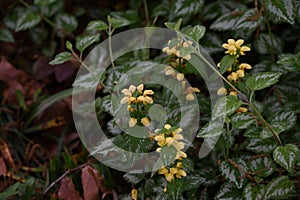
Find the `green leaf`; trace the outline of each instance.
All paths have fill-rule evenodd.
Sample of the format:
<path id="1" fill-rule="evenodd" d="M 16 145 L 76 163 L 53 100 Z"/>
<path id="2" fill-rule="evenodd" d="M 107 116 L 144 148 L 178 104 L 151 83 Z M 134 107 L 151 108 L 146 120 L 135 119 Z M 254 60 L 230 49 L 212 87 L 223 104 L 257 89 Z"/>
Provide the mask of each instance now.
<path id="1" fill-rule="evenodd" d="M 20 31 L 26 30 L 31 28 L 35 26 L 40 22 L 41 18 L 40 16 L 29 10 L 27 10 L 21 14 L 15 22 L 15 25 L 13 29 L 17 32 Z"/>
<path id="2" fill-rule="evenodd" d="M 291 173 L 295 164 L 296 160 L 300 158 L 300 152 L 297 146 L 296 146 L 292 144 L 286 144 L 288 145 L 278 147 L 274 150 L 273 155 L 275 162 L 282 166 L 284 168 L 289 172 Z"/>
<path id="3" fill-rule="evenodd" d="M 240 17 L 239 15 L 235 15 L 231 13 L 226 13 L 228 14 L 223 15 L 220 17 L 215 21 L 211 24 L 210 29 L 221 31 L 228 31 L 236 29 L 234 28 L 236 23 Z"/>
<path id="4" fill-rule="evenodd" d="M 202 127 L 198 133 L 197 137 L 205 138 L 208 137 L 213 137 L 221 135 L 224 131 L 225 133 L 224 127 L 223 129 L 223 124 L 217 121 L 211 121 L 208 123 L 203 127 Z"/>
<path id="5" fill-rule="evenodd" d="M 276 18 L 278 18 L 283 21 L 287 22 L 293 25 L 295 22 L 295 16 L 296 12 L 295 1 L 291 0 L 266 0 L 265 3 L 265 7 L 266 11 Z"/>
<path id="6" fill-rule="evenodd" d="M 181 18 L 177 21 L 176 25 L 174 22 L 166 22 L 164 23 L 166 27 L 170 29 L 174 29 L 175 31 L 179 31 L 180 30 L 180 26 L 182 21 L 182 18 Z"/>
<path id="7" fill-rule="evenodd" d="M 238 30 L 249 31 L 253 31 L 262 23 L 263 19 L 262 15 L 261 17 L 260 15 L 256 9 L 249 9 L 237 20 L 234 28 Z"/>
<path id="8" fill-rule="evenodd" d="M 246 181 L 245 177 L 244 179 L 243 177 L 247 171 L 248 169 L 246 164 L 242 159 L 238 158 L 239 159 L 228 160 L 230 159 L 222 161 L 221 166 L 220 164 L 220 169 L 222 176 L 223 176 L 230 182 L 234 183 L 236 186 L 239 189 L 243 187 Z"/>
<path id="9" fill-rule="evenodd" d="M 254 152 L 259 154 L 260 153 L 271 153 L 278 145 L 274 139 L 272 138 L 265 139 L 253 138 L 254 139 L 249 139 L 246 143 L 246 149 Z"/>
<path id="10" fill-rule="evenodd" d="M 55 19 L 56 25 L 59 30 L 59 33 L 62 35 L 66 34 L 63 32 L 65 31 L 69 33 L 73 32 L 77 27 L 78 25 L 78 23 L 76 19 L 73 15 L 66 14 L 64 13 L 65 14 L 60 14 L 56 15 Z"/>
<path id="11" fill-rule="evenodd" d="M 293 195 L 293 194 L 295 191 L 295 186 L 293 182 L 286 176 L 281 176 L 279 177 L 274 179 L 270 182 L 268 184 L 266 187 L 265 199 L 267 200 L 270 199 L 288 199 L 289 196 Z"/>
<path id="12" fill-rule="evenodd" d="M 145 178 L 144 174 L 139 173 L 135 174 L 137 173 L 128 173 L 130 172 L 127 173 L 123 176 L 126 181 L 132 184 L 137 184 L 143 180 L 145 179 Z"/>
<path id="13" fill-rule="evenodd" d="M 254 125 L 250 125 L 246 130 L 244 133 L 244 136 L 248 138 L 260 138 L 261 133 L 261 129 L 259 129 Z"/>
<path id="14" fill-rule="evenodd" d="M 214 199 L 219 200 L 239 200 L 243 199 L 243 194 L 241 189 L 237 189 L 235 185 L 233 183 L 225 182 L 220 188 L 216 195 Z"/>
<path id="15" fill-rule="evenodd" d="M 60 64 L 65 62 L 71 59 L 72 59 L 72 54 L 69 52 L 63 52 L 59 53 L 59 54 L 55 56 L 54 60 L 50 61 L 49 64 L 54 65 Z"/>
<path id="16" fill-rule="evenodd" d="M 7 29 L 2 28 L 1 30 L 0 28 L 0 41 L 9 42 L 13 42 L 15 41 L 12 32 Z"/>
<path id="17" fill-rule="evenodd" d="M 65 1 L 57 0 L 52 3 L 47 5 L 41 6 L 40 7 L 41 12 L 44 16 L 49 17 L 50 17 L 57 13 L 61 11 L 63 11 L 64 6 L 64 2 Z"/>
<path id="18" fill-rule="evenodd" d="M 160 157 L 164 165 L 167 166 L 171 164 L 173 162 L 174 162 L 177 152 L 176 148 L 173 146 L 165 146 L 161 148 Z"/>
<path id="19" fill-rule="evenodd" d="M 38 5 L 42 5 L 42 6 L 54 3 L 56 0 L 34 0 L 34 4 Z"/>
<path id="20" fill-rule="evenodd" d="M 82 52 L 89 46 L 94 43 L 99 41 L 100 37 L 100 35 L 98 34 L 94 35 L 80 36 L 79 35 L 76 39 L 76 48 L 81 52 Z"/>
<path id="21" fill-rule="evenodd" d="M 270 35 L 266 33 L 260 33 L 258 39 L 255 40 L 254 45 L 255 49 L 261 54 L 272 54 L 272 52 L 279 53 L 281 53 L 283 49 L 283 44 L 280 38 L 278 37 L 274 34 L 272 34 L 272 41 Z"/>
<path id="22" fill-rule="evenodd" d="M 113 119 L 111 120 L 107 123 L 107 131 L 113 135 L 118 135 L 122 133 L 122 131 L 117 125 Z"/>
<path id="23" fill-rule="evenodd" d="M 206 31 L 206 28 L 205 27 L 200 25 L 197 25 L 188 29 L 184 32 L 186 35 L 190 37 L 197 42 L 199 42 L 199 41 L 204 35 Z"/>
<path id="24" fill-rule="evenodd" d="M 104 21 L 100 20 L 93 20 L 95 21 L 90 21 L 87 26 L 85 30 L 86 31 L 95 31 L 108 30 L 108 26 Z"/>
<path id="25" fill-rule="evenodd" d="M 148 138 L 140 138 L 134 137 L 128 134 L 123 134 L 125 135 L 119 135 L 114 139 L 113 143 L 122 149 L 126 151 L 131 152 L 138 153 L 147 152 L 152 148 L 153 144 Z"/>
<path id="26" fill-rule="evenodd" d="M 168 182 L 167 185 L 167 191 L 168 199 L 173 200 L 175 200 L 180 199 L 185 188 L 185 183 L 183 178 L 180 179 L 176 178 L 171 182 Z"/>
<path id="27" fill-rule="evenodd" d="M 228 68 L 232 67 L 232 66 L 236 60 L 236 56 L 232 55 L 226 55 L 221 59 L 220 64 L 220 73 L 223 74 Z"/>
<path id="28" fill-rule="evenodd" d="M 252 91 L 259 90 L 266 88 L 276 83 L 282 74 L 283 73 L 277 72 L 264 72 L 262 73 L 258 73 L 253 75 L 249 78 L 247 79 L 246 84 Z"/>
<path id="29" fill-rule="evenodd" d="M 21 91 L 17 89 L 16 88 L 15 93 L 19 103 L 23 110 L 27 110 L 27 106 L 25 102 L 25 99 Z"/>
<path id="30" fill-rule="evenodd" d="M 5 189 L 5 191 L 1 192 L 0 195 L 0 199 L 6 200 L 9 197 L 15 195 L 19 193 L 18 191 L 19 185 L 20 187 L 20 182 L 18 182 L 14 184 Z"/>
<path id="31" fill-rule="evenodd" d="M 260 177 L 267 177 L 271 175 L 276 169 L 276 167 L 272 159 L 266 156 L 262 157 L 257 157 L 253 159 L 249 160 L 249 162 L 247 163 L 249 167 L 249 171 L 254 172 L 256 172 L 255 176 Z"/>
<path id="32" fill-rule="evenodd" d="M 249 127 L 249 126 L 255 122 L 255 120 L 251 114 L 249 113 L 241 113 L 239 114 L 235 114 L 231 119 L 232 124 L 235 128 L 240 129 L 245 129 Z"/>
<path id="33" fill-rule="evenodd" d="M 112 17 L 108 15 L 107 20 L 108 18 L 108 21 L 114 29 L 126 26 L 130 24 L 132 23 L 128 20 L 124 18 L 120 17 L 117 18 L 113 17 Z"/>
<path id="34" fill-rule="evenodd" d="M 265 186 L 263 185 L 255 185 L 252 183 L 250 183 L 246 185 L 243 191 L 244 197 L 245 199 L 249 200 L 253 200 L 264 199 L 265 190 Z"/>
<path id="35" fill-rule="evenodd" d="M 179 17 L 184 16 L 184 17 L 194 15 L 198 13 L 201 9 L 204 4 L 204 1 L 202 0 L 176 0 L 176 2 L 174 2 L 174 9 L 173 13 L 174 13 L 176 17 L 175 18 Z"/>
<path id="36" fill-rule="evenodd" d="M 242 103 L 237 97 L 230 95 L 231 96 L 226 96 L 219 99 L 213 109 L 212 114 L 212 120 L 214 120 L 220 117 L 225 117 L 226 115 L 228 116 L 235 112 L 242 104 Z"/>
<path id="37" fill-rule="evenodd" d="M 299 71 L 300 69 L 300 50 L 298 53 L 294 55 L 295 54 L 282 54 L 278 56 L 278 59 L 277 64 L 278 64 L 282 65 L 279 67 L 285 67 L 283 68 L 287 70 L 285 71 Z"/>

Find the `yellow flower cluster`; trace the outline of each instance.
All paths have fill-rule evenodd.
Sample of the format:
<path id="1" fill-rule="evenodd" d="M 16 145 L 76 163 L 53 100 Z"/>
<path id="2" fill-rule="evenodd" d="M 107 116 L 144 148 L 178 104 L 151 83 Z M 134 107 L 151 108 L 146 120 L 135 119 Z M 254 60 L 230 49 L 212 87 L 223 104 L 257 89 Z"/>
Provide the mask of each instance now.
<path id="1" fill-rule="evenodd" d="M 127 109 L 129 110 L 131 118 L 130 118 L 128 123 L 129 127 L 133 127 L 139 122 L 145 126 L 149 126 L 150 122 L 149 118 L 144 115 L 146 114 L 142 112 L 141 106 L 145 106 L 149 104 L 153 104 L 153 100 L 151 96 L 155 93 L 151 90 L 144 90 L 144 86 L 145 85 L 141 84 L 137 86 L 131 85 L 128 89 L 124 89 L 121 91 L 124 95 L 124 96 L 120 101 L 121 105 L 122 104 L 128 103 Z"/>
<path id="2" fill-rule="evenodd" d="M 251 49 L 247 46 L 243 46 L 241 45 L 245 42 L 244 41 L 243 39 L 239 39 L 236 41 L 233 39 L 228 39 L 227 43 L 225 43 L 221 46 L 226 49 L 228 50 L 224 52 L 227 54 L 240 56 L 238 55 L 245 55 L 245 51 L 250 51 Z"/>
<path id="3" fill-rule="evenodd" d="M 156 133 L 158 133 L 154 138 L 154 139 L 160 147 L 156 149 L 157 152 L 161 152 L 161 148 L 167 145 L 168 146 L 174 146 L 177 151 L 177 153 L 175 159 L 178 160 L 182 160 L 182 159 L 187 157 L 186 153 L 182 151 L 184 148 L 184 143 L 179 140 L 183 140 L 183 136 L 181 135 L 182 129 L 180 128 L 173 127 L 169 124 L 165 124 L 164 129 L 160 130 L 156 130 Z M 158 170 L 158 174 L 164 174 L 167 181 L 170 182 L 175 179 L 173 177 L 180 178 L 183 176 L 186 176 L 186 172 L 182 169 L 182 164 L 181 162 L 177 162 L 176 167 L 167 168 L 163 165 L 162 168 Z"/>
<path id="4" fill-rule="evenodd" d="M 180 54 L 180 49 L 184 47 L 185 48 L 190 47 L 191 44 L 192 46 L 192 41 L 184 41 L 186 42 L 180 41 L 177 45 L 171 48 L 167 46 L 168 47 L 163 48 L 163 50 L 162 51 L 172 56 L 175 56 L 179 58 L 182 58 L 186 60 L 190 60 L 191 59 L 191 55 L 190 54 L 183 56 Z M 170 45 L 171 41 L 170 42 L 169 40 L 168 45 Z"/>

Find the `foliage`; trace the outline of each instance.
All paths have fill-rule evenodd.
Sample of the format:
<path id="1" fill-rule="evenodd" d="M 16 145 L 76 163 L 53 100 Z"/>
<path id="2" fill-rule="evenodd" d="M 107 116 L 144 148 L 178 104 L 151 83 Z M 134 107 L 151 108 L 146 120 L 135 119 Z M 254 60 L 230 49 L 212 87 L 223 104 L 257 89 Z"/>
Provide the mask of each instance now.
<path id="1" fill-rule="evenodd" d="M 31 49 L 41 58 L 30 64 L 28 72 L 19 60 L 15 61 L 9 53 L 2 53 L 0 79 L 7 87 L 0 87 L 1 92 L 0 125 L 1 129 L 0 142 L 0 178 L 6 180 L 0 187 L 0 199 L 35 199 L 39 198 L 58 199 L 100 199 L 99 190 L 104 200 L 108 196 L 114 199 L 191 199 L 299 199 L 300 183 L 300 130 L 299 122 L 300 106 L 299 101 L 300 45 L 298 36 L 300 29 L 300 3 L 294 0 L 216 1 L 195 0 L 121 1 L 109 3 L 94 3 L 104 10 L 86 5 L 84 9 L 65 0 L 36 0 L 29 2 L 19 0 L 8 3 L 9 12 L 5 13 L 0 31 L 0 39 L 7 47 L 14 44 Z M 89 72 L 76 79 L 72 87 L 85 88 L 97 88 L 96 99 L 89 103 L 94 105 L 99 123 L 110 140 L 117 146 L 133 153 L 156 151 L 160 158 L 156 164 L 157 170 L 147 173 L 125 173 L 109 168 L 91 157 L 82 145 L 70 116 L 71 83 L 75 77 L 74 73 L 80 65 Z M 111 59 L 112 55 L 111 37 L 121 31 L 145 26 L 166 27 L 179 33 L 161 51 L 147 50 L 137 50 L 126 54 L 113 61 L 106 71 L 94 73 L 84 59 L 91 49 L 107 38 Z M 174 94 L 166 88 L 154 84 L 128 83 L 128 87 L 118 88 L 117 84 L 128 71 L 141 66 L 147 71 L 150 67 L 160 69 L 170 87 L 182 95 L 182 99 L 177 100 Z M 200 75 L 192 64 L 198 55 L 205 55 L 201 47 L 214 59 L 215 67 L 208 59 L 208 66 L 224 83 L 224 87 L 213 89 L 214 95 L 219 95 L 219 100 L 210 106 L 210 91 L 205 84 L 206 79 Z M 188 118 L 195 115 L 201 116 L 197 122 L 197 137 L 193 138 L 180 124 L 180 117 Z M 147 132 L 144 138 L 135 137 L 122 131 L 121 125 L 128 128 L 149 127 L 159 123 L 159 129 Z M 127 121 L 121 123 L 114 118 L 116 112 L 126 105 L 128 112 Z M 212 151 L 204 157 L 199 156 L 199 150 L 203 145 L 214 146 Z M 77 107 L 87 115 L 92 112 L 86 104 Z M 111 101 L 115 90 L 119 90 L 120 98 L 117 102 Z M 189 105 L 186 110 L 179 110 L 181 100 Z M 145 76 L 134 74 L 136 79 L 147 80 Z M 151 64 L 143 65 L 147 60 L 153 60 Z M 192 106 L 195 101 L 200 112 Z M 100 149 L 105 147 L 105 143 L 98 145 Z M 159 64 L 164 64 L 165 68 L 159 68 Z M 212 144 L 216 136 L 218 141 Z"/>

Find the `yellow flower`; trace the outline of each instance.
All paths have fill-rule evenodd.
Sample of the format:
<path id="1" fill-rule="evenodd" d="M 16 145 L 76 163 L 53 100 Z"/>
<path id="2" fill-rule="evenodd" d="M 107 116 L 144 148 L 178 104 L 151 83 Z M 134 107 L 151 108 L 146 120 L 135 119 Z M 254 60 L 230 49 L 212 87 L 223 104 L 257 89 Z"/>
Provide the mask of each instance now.
<path id="1" fill-rule="evenodd" d="M 246 63 L 242 63 L 239 65 L 239 69 L 243 70 L 244 69 L 251 69 L 252 68 L 251 65 L 250 65 Z"/>
<path id="2" fill-rule="evenodd" d="M 130 118 L 129 123 L 129 127 L 134 127 L 136 125 L 137 121 L 137 119 L 135 118 Z"/>
<path id="3" fill-rule="evenodd" d="M 189 101 L 193 101 L 195 98 L 193 94 L 191 93 L 187 95 L 186 96 L 186 100 Z"/>
<path id="4" fill-rule="evenodd" d="M 248 111 L 248 109 L 244 107 L 239 107 L 236 111 L 236 113 L 244 113 Z"/>
<path id="5" fill-rule="evenodd" d="M 240 39 L 236 41 L 232 39 L 228 39 L 227 44 L 225 43 L 221 46 L 226 49 L 228 50 L 225 53 L 232 55 L 236 55 L 238 53 L 240 55 L 245 55 L 245 51 L 250 51 L 251 49 L 249 47 L 245 46 L 241 46 L 244 42 L 244 40 Z"/>
<path id="6" fill-rule="evenodd" d="M 244 70 L 239 69 L 239 70 L 236 71 L 238 77 L 242 77 L 240 78 L 244 77 Z"/>
<path id="7" fill-rule="evenodd" d="M 235 91 L 231 91 L 230 90 L 229 95 L 236 96 L 237 96 L 237 92 Z"/>
<path id="8" fill-rule="evenodd" d="M 222 44 L 223 49 L 224 48 L 228 50 L 224 53 L 227 53 L 231 55 L 236 55 L 237 50 L 235 46 L 235 40 L 231 39 L 228 39 L 228 44 L 224 43 L 225 44 Z"/>
<path id="9" fill-rule="evenodd" d="M 164 188 L 163 192 L 164 191 L 165 194 L 167 192 L 167 188 Z"/>
<path id="10" fill-rule="evenodd" d="M 227 93 L 227 91 L 225 87 L 221 87 L 219 90 L 218 88 L 217 95 L 226 95 Z"/>
<path id="11" fill-rule="evenodd" d="M 141 119 L 141 123 L 145 126 L 146 126 L 146 127 L 150 125 L 150 121 L 148 117 L 145 117 Z"/>
<path id="12" fill-rule="evenodd" d="M 182 73 L 178 73 L 176 76 L 176 77 L 178 81 L 182 81 L 184 78 L 184 74 Z"/>
<path id="13" fill-rule="evenodd" d="M 188 55 L 181 57 L 186 60 L 190 60 L 191 59 L 191 55 L 189 53 Z"/>
<path id="14" fill-rule="evenodd" d="M 167 173 L 166 172 L 165 177 L 168 182 L 172 182 L 174 179 L 174 175 L 170 173 Z"/>
<path id="15" fill-rule="evenodd" d="M 228 77 L 227 75 L 227 79 L 230 81 L 236 81 L 238 78 L 238 76 L 236 72 L 232 72 Z"/>
<path id="16" fill-rule="evenodd" d="M 162 167 L 162 168 L 158 170 L 158 174 L 164 174 L 168 173 L 168 170 L 164 167 Z"/>
<path id="17" fill-rule="evenodd" d="M 178 173 L 178 169 L 176 168 L 170 168 L 170 173 L 174 175 L 174 174 Z"/>
<path id="18" fill-rule="evenodd" d="M 164 128 L 168 130 L 170 130 L 172 126 L 169 124 L 165 124 Z"/>
<path id="19" fill-rule="evenodd" d="M 131 194 L 131 196 L 132 200 L 137 200 L 138 198 L 137 199 L 138 191 L 136 189 L 132 189 Z"/>
<path id="20" fill-rule="evenodd" d="M 167 146 L 171 146 L 174 141 L 174 138 L 170 137 L 168 137 L 167 136 L 166 141 Z"/>
<path id="21" fill-rule="evenodd" d="M 121 105 L 122 104 L 129 103 L 130 97 L 126 96 L 124 97 L 120 100 Z"/>
<path id="22" fill-rule="evenodd" d="M 144 85 L 143 84 L 139 84 L 141 85 L 137 86 L 137 89 L 139 93 L 143 93 L 142 92 L 144 88 Z"/>
<path id="23" fill-rule="evenodd" d="M 155 93 L 151 90 L 145 90 L 143 93 L 144 96 L 149 95 L 153 95 Z"/>

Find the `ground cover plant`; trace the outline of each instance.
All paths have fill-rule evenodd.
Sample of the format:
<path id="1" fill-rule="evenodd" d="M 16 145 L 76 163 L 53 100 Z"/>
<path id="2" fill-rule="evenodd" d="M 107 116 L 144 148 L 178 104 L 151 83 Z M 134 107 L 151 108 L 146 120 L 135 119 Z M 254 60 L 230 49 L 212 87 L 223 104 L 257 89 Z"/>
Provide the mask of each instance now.
<path id="1" fill-rule="evenodd" d="M 300 195 L 300 118 L 300 80 L 300 2 L 295 0 L 243 0 L 239 1 L 175 0 L 149 1 L 145 0 L 105 1 L 16 0 L 2 1 L 0 37 L 1 44 L 0 81 L 1 99 L 0 116 L 0 199 L 205 199 L 298 199 Z M 152 41 L 159 41 L 164 37 L 168 38 L 151 49 Z M 102 134 L 92 124 L 94 119 L 101 128 Z M 137 29 L 124 37 L 122 33 Z M 89 147 L 90 141 L 95 142 L 94 148 Z M 140 155 L 150 156 L 139 160 Z"/>

